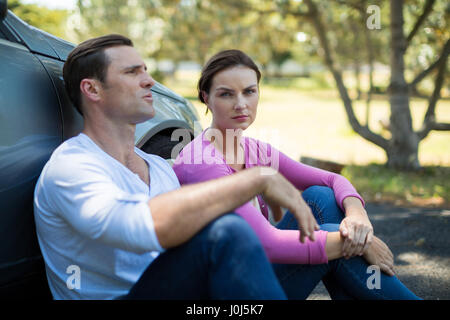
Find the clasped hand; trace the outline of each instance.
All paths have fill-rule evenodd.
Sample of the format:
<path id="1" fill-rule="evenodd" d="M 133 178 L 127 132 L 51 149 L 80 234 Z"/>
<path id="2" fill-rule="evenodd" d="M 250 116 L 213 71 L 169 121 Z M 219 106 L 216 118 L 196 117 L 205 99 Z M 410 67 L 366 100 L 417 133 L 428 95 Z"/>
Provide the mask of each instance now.
<path id="1" fill-rule="evenodd" d="M 354 212 L 350 212 L 341 222 L 339 230 L 344 238 L 344 243 L 342 249 L 344 258 L 348 259 L 354 256 L 363 256 L 366 261 L 371 265 L 376 265 L 385 273 L 391 276 L 395 275 L 394 266 L 394 258 L 392 252 L 384 242 L 373 234 L 373 228 L 366 214 L 354 214 Z"/>
<path id="2" fill-rule="evenodd" d="M 361 215 L 359 216 L 346 216 L 342 221 L 340 225 L 339 230 L 341 234 L 345 239 L 342 250 L 345 258 L 349 258 L 357 255 L 362 256 L 364 252 L 368 249 L 371 244 L 373 240 L 373 228 L 368 218 Z"/>

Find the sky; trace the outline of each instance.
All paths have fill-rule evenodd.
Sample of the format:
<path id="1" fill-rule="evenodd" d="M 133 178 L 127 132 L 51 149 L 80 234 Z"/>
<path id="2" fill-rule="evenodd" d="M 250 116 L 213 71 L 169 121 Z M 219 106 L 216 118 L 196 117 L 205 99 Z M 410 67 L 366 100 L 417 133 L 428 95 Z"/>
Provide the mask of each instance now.
<path id="1" fill-rule="evenodd" d="M 41 6 L 45 6 L 52 9 L 74 9 L 76 5 L 76 0 L 22 0 L 21 2 L 25 4 L 31 3 L 41 5 Z"/>

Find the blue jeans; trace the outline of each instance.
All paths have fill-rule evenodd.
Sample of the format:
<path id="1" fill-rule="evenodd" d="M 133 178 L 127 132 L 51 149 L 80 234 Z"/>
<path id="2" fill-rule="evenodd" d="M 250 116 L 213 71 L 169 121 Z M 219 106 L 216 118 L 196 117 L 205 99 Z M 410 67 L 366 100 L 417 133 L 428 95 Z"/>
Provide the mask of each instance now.
<path id="1" fill-rule="evenodd" d="M 322 280 L 332 299 L 346 300 L 351 299 L 361 299 L 366 300 L 379 299 L 408 300 L 419 299 L 394 276 L 389 276 L 380 271 L 379 287 L 374 280 L 374 271 L 368 270 L 369 264 L 361 257 L 357 256 L 347 260 L 343 258 L 332 260 L 328 264 L 310 265 L 286 264 L 273 264 L 274 270 L 285 292 L 289 299 L 306 299 L 320 281 Z M 303 198 L 310 207 L 321 229 L 328 231 L 339 231 L 339 225 L 344 217 L 342 210 L 338 207 L 334 195 L 333 190 L 327 187 L 313 186 L 303 192 Z M 298 229 L 298 223 L 289 211 L 278 224 L 277 229 Z M 369 290 L 368 281 L 371 285 Z"/>
<path id="2" fill-rule="evenodd" d="M 124 299 L 187 299 L 191 300 L 204 299 L 244 299 L 248 300 L 265 299 L 287 299 L 275 275 L 271 265 L 256 235 L 246 221 L 236 214 L 226 214 L 213 221 L 187 242 L 179 246 L 168 250 L 158 256 L 149 266 Z"/>

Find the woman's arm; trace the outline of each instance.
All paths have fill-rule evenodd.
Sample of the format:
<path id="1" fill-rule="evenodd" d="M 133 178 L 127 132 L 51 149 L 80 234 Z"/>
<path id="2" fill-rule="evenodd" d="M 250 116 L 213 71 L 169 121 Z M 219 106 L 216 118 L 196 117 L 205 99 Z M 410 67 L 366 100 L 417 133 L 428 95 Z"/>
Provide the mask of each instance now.
<path id="1" fill-rule="evenodd" d="M 300 190 L 304 190 L 309 187 L 314 185 L 318 185 L 330 187 L 334 192 L 337 204 L 345 214 L 345 218 L 341 221 L 340 231 L 345 240 L 343 251 L 344 256 L 348 258 L 357 255 L 362 255 L 368 248 L 372 242 L 373 238 L 373 229 L 364 206 L 364 201 L 349 181 L 344 177 L 338 174 L 309 166 L 293 160 L 271 146 L 271 156 L 276 158 L 279 172 L 284 176 Z"/>
<path id="2" fill-rule="evenodd" d="M 345 240 L 340 233 L 341 232 L 328 232 L 327 236 L 326 245 L 326 253 L 329 261 L 332 260 L 340 258 L 343 256 L 342 248 Z"/>
<path id="3" fill-rule="evenodd" d="M 348 197 L 353 197 L 358 199 L 364 207 L 364 201 L 350 182 L 344 177 L 338 174 L 310 166 L 301 163 L 290 158 L 271 146 L 271 151 L 272 157 L 277 157 L 279 162 L 274 164 L 278 166 L 278 171 L 295 186 L 300 190 L 304 190 L 311 186 L 317 185 L 322 186 L 326 186 L 332 189 L 335 195 L 336 201 L 339 207 L 345 212 L 344 200 Z"/>

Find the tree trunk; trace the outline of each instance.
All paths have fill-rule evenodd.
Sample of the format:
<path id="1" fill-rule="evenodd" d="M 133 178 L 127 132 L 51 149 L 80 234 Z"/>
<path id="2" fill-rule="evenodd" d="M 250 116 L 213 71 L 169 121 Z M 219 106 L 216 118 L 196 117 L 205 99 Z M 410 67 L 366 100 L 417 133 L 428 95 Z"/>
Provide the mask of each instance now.
<path id="1" fill-rule="evenodd" d="M 390 61 L 391 75 L 391 79 L 389 89 L 389 100 L 391 109 L 390 124 L 392 137 L 389 143 L 386 151 L 388 158 L 387 166 L 402 169 L 417 169 L 420 167 L 418 159 L 418 148 L 419 140 L 417 134 L 413 131 L 412 124 L 412 120 L 409 105 L 409 94 L 408 85 L 404 77 L 404 56 L 406 48 L 406 40 L 403 31 L 404 20 L 403 19 L 403 0 L 391 0 L 391 57 Z"/>

